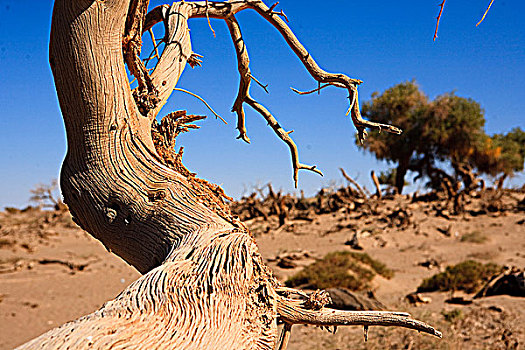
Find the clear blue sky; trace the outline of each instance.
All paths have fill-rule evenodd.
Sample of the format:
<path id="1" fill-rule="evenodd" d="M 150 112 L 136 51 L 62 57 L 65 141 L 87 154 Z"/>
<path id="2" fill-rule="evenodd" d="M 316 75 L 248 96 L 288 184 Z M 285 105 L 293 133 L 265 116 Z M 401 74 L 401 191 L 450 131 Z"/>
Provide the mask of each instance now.
<path id="1" fill-rule="evenodd" d="M 489 1 L 447 0 L 437 42 L 432 41 L 439 1 L 300 1 L 282 0 L 278 8 L 284 9 L 297 36 L 324 69 L 364 80 L 360 90 L 361 101 L 368 100 L 373 91 L 382 91 L 397 83 L 414 78 L 431 98 L 454 89 L 459 96 L 470 97 L 480 102 L 486 113 L 488 133 L 505 132 L 516 126 L 525 127 L 525 28 L 523 21 L 525 2 L 521 0 L 496 0 L 483 23 L 475 28 Z M 0 165 L 0 206 L 26 206 L 32 186 L 40 182 L 48 183 L 59 174 L 60 165 L 65 153 L 65 136 L 48 61 L 48 42 L 52 9 L 52 0 L 21 1 L 17 0 L 0 0 Z M 179 86 L 202 95 L 230 123 L 226 126 L 212 117 L 201 123 L 203 129 L 181 137 L 180 143 L 185 146 L 185 164 L 202 177 L 223 185 L 228 194 L 238 197 L 255 186 L 270 182 L 287 192 L 294 191 L 288 150 L 261 118 L 247 107 L 247 126 L 252 145 L 236 140 L 235 117 L 230 111 L 237 89 L 238 79 L 234 52 L 226 26 L 221 20 L 211 20 L 218 37 L 214 38 L 205 20 L 197 19 L 190 22 L 194 51 L 205 56 L 203 68 L 185 70 Z M 354 128 L 345 114 L 347 103 L 345 91 L 325 89 L 320 95 L 296 96 L 289 88 L 309 89 L 317 86 L 274 29 L 250 10 L 238 15 L 251 58 L 251 71 L 261 81 L 269 84 L 269 96 L 254 84 L 251 94 L 268 107 L 287 130 L 294 129 L 293 137 L 299 147 L 300 157 L 304 163 L 315 164 L 326 174 L 324 178 L 305 172 L 299 174 L 299 187 L 309 194 L 334 182 L 342 182 L 337 168 L 342 167 L 369 187 L 369 171 L 385 169 L 387 165 L 360 151 L 354 144 Z M 209 114 L 199 101 L 176 91 L 162 113 L 183 108 L 194 114 Z M 524 176 L 513 179 L 515 185 L 523 182 Z M 152 5 L 162 3 L 152 0 Z"/>

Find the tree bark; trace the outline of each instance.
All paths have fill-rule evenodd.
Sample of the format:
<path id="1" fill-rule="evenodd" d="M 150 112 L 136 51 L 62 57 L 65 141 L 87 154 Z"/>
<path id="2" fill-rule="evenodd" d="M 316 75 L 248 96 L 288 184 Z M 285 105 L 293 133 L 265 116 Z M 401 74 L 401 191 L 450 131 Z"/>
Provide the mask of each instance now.
<path id="1" fill-rule="evenodd" d="M 235 12 L 250 7 L 271 18 L 276 14 L 259 1 L 236 1 L 224 3 L 182 2 L 160 6 L 144 18 L 148 0 L 56 0 L 53 13 L 50 48 L 50 62 L 67 133 L 68 148 L 61 172 L 61 186 L 65 200 L 75 221 L 112 251 L 145 274 L 113 300 L 108 302 L 98 311 L 43 334 L 20 348 L 66 349 L 71 348 L 110 349 L 272 349 L 276 345 L 278 320 L 287 324 L 286 329 L 299 322 L 323 325 L 397 325 L 439 335 L 432 327 L 397 313 L 365 314 L 309 308 L 304 302 L 291 298 L 288 291 L 283 291 L 265 264 L 250 233 L 243 224 L 231 215 L 220 188 L 198 179 L 180 164 L 181 154 L 162 147 L 152 137 L 152 131 L 159 139 L 173 137 L 185 129 L 180 125 L 200 118 L 178 112 L 169 114 L 161 126 L 152 129 L 152 122 L 169 96 L 188 61 L 193 59 L 187 20 L 192 17 L 209 16 L 230 19 Z M 140 33 L 162 20 L 166 29 L 166 47 L 150 77 L 136 55 L 140 50 Z M 139 80 L 139 88 L 132 92 L 123 62 Z M 363 128 L 369 124 L 353 115 Z M 164 139 L 171 147 L 175 141 Z"/>
<path id="2" fill-rule="evenodd" d="M 405 178 L 408 168 L 410 158 L 408 157 L 409 158 L 404 158 L 399 160 L 399 163 L 397 169 L 396 168 L 395 187 L 396 189 L 398 194 L 402 194 L 405 182 L 404 178 Z"/>

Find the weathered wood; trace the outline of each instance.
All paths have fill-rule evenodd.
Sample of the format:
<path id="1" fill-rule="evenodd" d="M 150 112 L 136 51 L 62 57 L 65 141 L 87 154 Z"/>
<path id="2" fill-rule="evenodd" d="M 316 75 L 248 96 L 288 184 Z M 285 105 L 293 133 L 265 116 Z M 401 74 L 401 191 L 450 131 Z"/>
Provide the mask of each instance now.
<path id="1" fill-rule="evenodd" d="M 373 170 L 371 172 L 371 177 L 373 181 L 374 185 L 376 189 L 376 196 L 380 199 L 382 198 L 382 194 L 379 181 L 377 177 L 377 176 Z"/>

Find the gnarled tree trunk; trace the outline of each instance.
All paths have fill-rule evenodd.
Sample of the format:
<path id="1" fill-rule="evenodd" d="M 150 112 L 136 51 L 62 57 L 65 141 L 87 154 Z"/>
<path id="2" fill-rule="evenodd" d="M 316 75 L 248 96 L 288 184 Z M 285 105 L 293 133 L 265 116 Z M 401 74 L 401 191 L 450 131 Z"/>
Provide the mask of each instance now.
<path id="1" fill-rule="evenodd" d="M 187 22 L 188 18 L 209 16 L 226 20 L 236 47 L 241 81 L 234 109 L 237 113 L 240 138 L 247 141 L 242 103 L 247 103 L 264 116 L 275 131 L 290 147 L 296 178 L 298 169 L 318 170 L 299 163 L 295 144 L 267 110 L 249 96 L 250 75 L 246 50 L 234 13 L 247 8 L 254 9 L 278 29 L 317 82 L 347 88 L 352 100 L 350 110 L 355 125 L 362 137 L 365 127 L 377 127 L 396 132 L 395 128 L 361 120 L 357 98 L 357 81 L 340 74 L 329 74 L 320 69 L 272 7 L 268 8 L 260 1 L 234 1 L 223 3 L 194 2 L 160 6 L 147 13 L 148 0 L 56 0 L 53 13 L 50 53 L 50 61 L 67 133 L 68 151 L 62 167 L 61 186 L 65 200 L 76 222 L 111 250 L 139 270 L 144 275 L 96 312 L 52 330 L 19 347 L 25 349 L 37 347 L 60 349 L 74 348 L 115 349 L 123 348 L 218 349 L 273 349 L 278 342 L 284 349 L 292 323 L 307 323 L 321 325 L 398 325 L 440 335 L 432 327 L 409 318 L 407 314 L 384 312 L 345 312 L 323 308 L 327 298 L 322 292 L 308 297 L 279 285 L 263 262 L 253 239 L 244 225 L 231 215 L 220 188 L 197 178 L 184 168 L 180 160 L 182 154 L 172 149 L 176 135 L 194 126 L 187 124 L 200 118 L 180 112 L 169 114 L 160 125 L 154 119 L 169 96 L 186 64 L 199 64 L 198 56 L 192 53 Z M 165 48 L 152 74 L 148 73 L 139 57 L 142 33 L 161 21 L 166 27 Z M 131 91 L 124 63 L 138 80 L 138 88 Z M 277 322 L 285 322 L 284 333 L 278 341 Z"/>

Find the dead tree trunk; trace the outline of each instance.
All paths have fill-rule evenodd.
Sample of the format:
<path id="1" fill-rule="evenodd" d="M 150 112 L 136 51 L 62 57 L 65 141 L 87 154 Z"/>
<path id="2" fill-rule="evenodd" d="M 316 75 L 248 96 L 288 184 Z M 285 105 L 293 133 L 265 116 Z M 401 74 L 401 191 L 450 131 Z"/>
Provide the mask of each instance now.
<path id="1" fill-rule="evenodd" d="M 251 77 L 247 52 L 234 14 L 251 7 L 277 28 L 314 78 L 320 83 L 346 88 L 350 95 L 350 112 L 361 138 L 365 135 L 365 126 L 399 133 L 397 128 L 369 122 L 361 119 L 357 97 L 358 81 L 341 74 L 331 74 L 321 70 L 281 18 L 284 14 L 276 12 L 260 1 L 200 2 L 177 2 L 170 6 L 164 5 L 147 12 L 149 0 L 56 0 L 53 13 L 50 49 L 50 62 L 67 133 L 68 151 L 62 167 L 61 182 L 64 197 L 76 222 L 116 254 L 145 274 L 97 311 L 46 333 L 19 348 L 159 349 L 273 349 L 278 341 L 277 323 L 286 323 L 280 346 L 285 347 L 292 324 L 304 323 L 329 326 L 344 325 L 373 325 L 400 326 L 440 335 L 433 327 L 409 318 L 408 314 L 385 312 L 348 312 L 327 309 L 318 294 L 307 299 L 287 288 L 282 288 L 265 265 L 249 232 L 230 212 L 220 188 L 197 178 L 181 164 L 182 151 L 173 151 L 174 140 L 178 133 L 196 127 L 188 123 L 203 118 L 180 112 L 170 113 L 159 126 L 155 118 L 172 91 L 186 64 L 200 64 L 199 56 L 192 53 L 187 20 L 196 17 L 222 18 L 227 22 L 237 53 L 241 78 L 238 96 L 233 108 L 237 112 L 240 137 L 247 142 L 243 106 L 246 102 L 265 118 L 276 133 L 290 148 L 296 182 L 298 169 L 319 170 L 299 163 L 296 145 L 266 108 L 249 96 Z M 139 57 L 142 33 L 157 23 L 164 23 L 166 30 L 165 47 L 151 75 Z M 138 82 L 138 88 L 132 91 L 126 74 L 125 63 Z"/>

